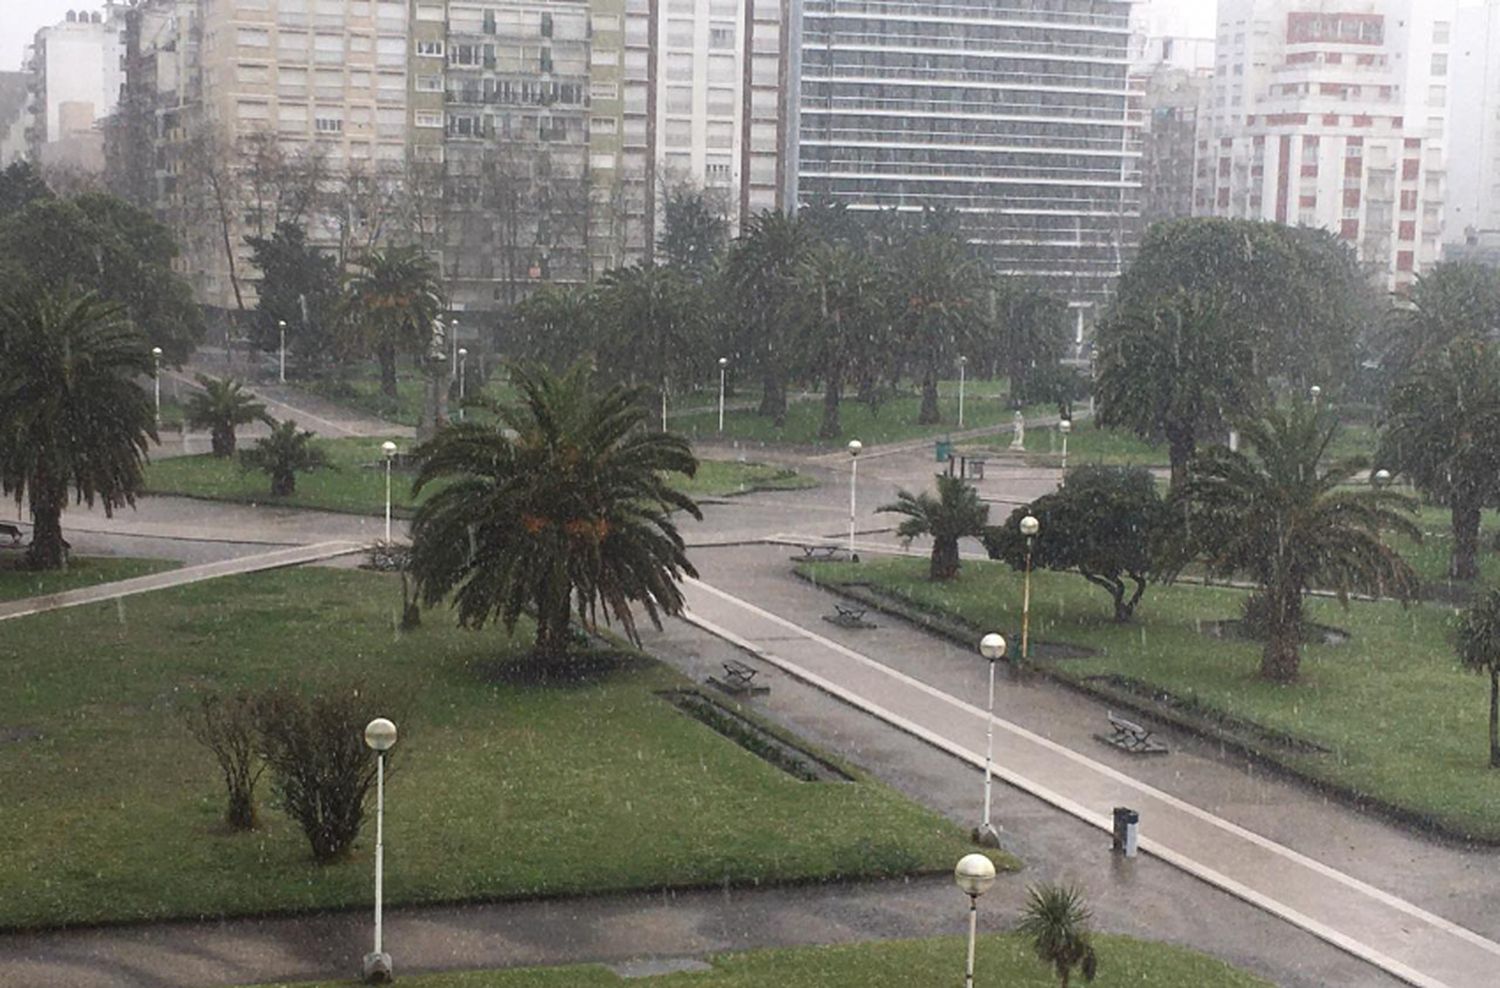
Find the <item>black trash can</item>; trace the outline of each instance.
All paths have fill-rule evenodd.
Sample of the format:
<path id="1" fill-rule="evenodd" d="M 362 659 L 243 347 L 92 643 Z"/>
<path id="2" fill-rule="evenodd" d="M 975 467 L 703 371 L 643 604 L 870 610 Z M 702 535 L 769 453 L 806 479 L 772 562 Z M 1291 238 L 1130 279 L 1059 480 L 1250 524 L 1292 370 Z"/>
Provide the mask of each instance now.
<path id="1" fill-rule="evenodd" d="M 1128 858 L 1133 858 L 1137 855 L 1139 819 L 1138 812 L 1128 808 L 1116 807 L 1113 811 L 1113 836 L 1112 847 L 1114 851 Z"/>

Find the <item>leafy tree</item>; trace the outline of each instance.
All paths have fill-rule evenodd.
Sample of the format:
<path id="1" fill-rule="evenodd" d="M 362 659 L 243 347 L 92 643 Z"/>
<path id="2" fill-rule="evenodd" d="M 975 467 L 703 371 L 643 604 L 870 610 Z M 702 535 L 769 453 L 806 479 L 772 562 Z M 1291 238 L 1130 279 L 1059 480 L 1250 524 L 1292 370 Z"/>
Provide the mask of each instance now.
<path id="1" fill-rule="evenodd" d="M 1488 673 L 1490 681 L 1489 722 L 1490 768 L 1500 768 L 1500 589 L 1490 588 L 1478 597 L 1459 619 L 1457 640 L 1459 657 L 1466 668 L 1476 671 Z"/>
<path id="2" fill-rule="evenodd" d="M 794 368 L 797 340 L 798 269 L 816 242 L 816 235 L 808 223 L 799 217 L 772 210 L 753 215 L 728 252 L 724 280 L 730 298 L 729 313 L 735 324 L 733 348 L 739 358 L 758 371 L 762 382 L 762 396 L 758 414 L 772 418 L 778 427 L 784 424 L 787 408 L 787 381 Z"/>
<path id="3" fill-rule="evenodd" d="M 286 420 L 278 423 L 272 422 L 271 434 L 258 440 L 253 449 L 242 451 L 240 455 L 244 468 L 261 470 L 270 477 L 272 496 L 285 497 L 295 493 L 296 477 L 298 473 L 332 467 L 325 451 L 313 443 L 315 436 L 312 431 L 299 431 L 295 420 Z"/>
<path id="4" fill-rule="evenodd" d="M 103 301 L 93 293 L 45 290 L 21 295 L 0 306 L 0 491 L 15 497 L 18 508 L 29 500 L 34 532 L 26 560 L 33 569 L 59 569 L 66 561 L 60 520 L 71 488 L 76 501 L 92 506 L 98 500 L 109 517 L 118 506 L 133 505 L 143 482 L 142 468 L 150 443 L 156 440 L 153 404 L 136 379 L 151 374 L 153 363 L 147 342 L 126 319 L 123 306 Z"/>
<path id="5" fill-rule="evenodd" d="M 393 399 L 397 398 L 396 357 L 402 352 L 423 356 L 430 344 L 432 324 L 444 310 L 437 268 L 428 254 L 416 245 L 378 249 L 365 254 L 358 262 L 359 269 L 346 285 L 345 307 L 347 318 L 346 327 L 356 348 L 372 350 L 380 362 L 382 393 Z"/>
<path id="6" fill-rule="evenodd" d="M 1394 472 L 1405 474 L 1424 494 L 1449 507 L 1453 544 L 1448 573 L 1452 579 L 1471 580 L 1478 576 L 1477 551 L 1482 507 L 1500 500 L 1500 357 L 1499 344 L 1466 336 L 1428 353 L 1392 395 L 1386 430 L 1382 433 L 1378 461 Z"/>
<path id="7" fill-rule="evenodd" d="M 561 659 L 567 654 L 570 617 L 575 599 L 580 619 L 592 624 L 601 610 L 606 621 L 618 620 L 629 638 L 638 640 L 631 604 L 638 601 L 657 627 L 662 613 L 679 614 L 684 602 L 677 579 L 696 575 L 670 513 L 675 509 L 702 518 L 695 502 L 669 485 L 667 473 L 694 474 L 698 465 L 687 442 L 678 436 L 647 430 L 640 388 L 598 389 L 582 363 L 561 377 L 537 368 L 518 368 L 511 373 L 522 399 L 515 407 L 487 401 L 476 403 L 495 414 L 495 424 L 459 423 L 438 434 L 415 451 L 422 465 L 412 490 L 418 493 L 440 481 L 444 484 L 419 506 L 412 527 L 411 571 L 425 606 L 453 597 L 462 626 L 478 628 L 497 617 L 509 631 L 528 607 L 537 615 L 533 654 L 540 660 Z"/>
<path id="8" fill-rule="evenodd" d="M 706 303 L 700 288 L 674 268 L 655 265 L 636 265 L 607 272 L 594 299 L 602 332 L 602 366 L 610 370 L 611 375 L 632 383 L 659 382 L 663 399 L 671 390 L 671 380 L 696 380 L 706 375 L 709 358 L 706 337 Z"/>
<path id="9" fill-rule="evenodd" d="M 236 447 L 236 428 L 256 421 L 271 422 L 264 404 L 256 401 L 251 393 L 246 391 L 241 382 L 235 379 L 217 379 L 200 374 L 195 378 L 202 390 L 193 394 L 187 403 L 186 414 L 188 425 L 193 428 L 208 428 L 211 432 L 211 450 L 215 457 L 233 457 Z"/>
<path id="10" fill-rule="evenodd" d="M 1147 468 L 1088 465 L 1069 470 L 1062 488 L 1014 511 L 1005 525 L 986 529 L 983 540 L 990 556 L 1021 570 L 1026 564 L 1027 540 L 1019 531 L 1019 521 L 1029 513 L 1039 520 L 1041 537 L 1033 540 L 1031 559 L 1034 566 L 1061 571 L 1075 570 L 1090 582 L 1108 591 L 1113 601 L 1115 622 L 1129 622 L 1155 571 L 1161 539 L 1171 526 L 1171 518 L 1157 490 L 1155 478 Z M 1126 580 L 1135 585 L 1131 592 Z"/>
<path id="11" fill-rule="evenodd" d="M 811 250 L 798 269 L 801 321 L 802 368 L 822 378 L 824 389 L 823 416 L 818 436 L 829 440 L 841 435 L 840 408 L 844 385 L 875 359 L 882 349 L 883 310 L 880 273 L 869 253 L 843 245 L 822 245 Z"/>
<path id="12" fill-rule="evenodd" d="M 0 222 L 35 200 L 52 198 L 52 192 L 31 163 L 24 161 L 17 161 L 0 171 Z"/>
<path id="13" fill-rule="evenodd" d="M 203 316 L 193 297 L 190 285 L 171 268 L 178 249 L 169 231 L 146 212 L 104 193 L 87 193 L 72 199 L 39 198 L 0 221 L 0 273 L 20 291 L 62 293 L 74 287 L 96 292 L 102 300 L 122 304 L 125 316 L 143 332 L 150 332 L 150 343 L 161 347 L 169 363 L 182 363 L 203 336 Z"/>
<path id="14" fill-rule="evenodd" d="M 325 359 L 330 355 L 334 340 L 331 332 L 341 300 L 338 264 L 333 257 L 308 245 L 302 226 L 284 222 L 277 225 L 271 238 L 251 237 L 246 240 L 252 249 L 252 261 L 262 274 L 252 336 L 259 348 L 270 353 L 278 350 L 280 343 L 280 322 L 285 322 L 287 350 L 314 361 Z"/>
<path id="15" fill-rule="evenodd" d="M 995 279 L 989 287 L 988 318 L 976 323 L 976 329 L 989 337 L 991 346 L 1002 355 L 1004 368 L 1009 378 L 1011 399 L 1018 404 L 1037 398 L 1053 398 L 1049 369 L 1062 359 L 1067 345 L 1069 313 L 1065 301 L 1048 294 L 1033 284 L 1021 279 L 1005 277 Z"/>
<path id="16" fill-rule="evenodd" d="M 929 233 L 912 239 L 892 255 L 889 276 L 892 292 L 891 315 L 919 378 L 922 397 L 918 419 L 919 424 L 934 424 L 942 420 L 938 400 L 938 380 L 943 371 L 951 367 L 967 344 L 978 315 L 981 278 L 979 268 L 963 241 L 955 234 Z"/>
<path id="17" fill-rule="evenodd" d="M 673 268 L 690 280 L 701 282 L 707 279 L 717 265 L 727 246 L 729 228 L 721 210 L 714 207 L 705 192 L 689 188 L 678 188 L 669 193 L 663 204 L 663 228 L 656 244 L 666 266 Z"/>
<path id="18" fill-rule="evenodd" d="M 1098 958 L 1092 945 L 1089 924 L 1092 917 L 1081 891 L 1075 888 L 1043 883 L 1029 888 L 1027 902 L 1017 931 L 1031 941 L 1033 951 L 1038 959 L 1052 967 L 1062 988 L 1068 988 L 1074 969 L 1079 969 L 1086 981 L 1093 982 L 1098 968 Z"/>
<path id="19" fill-rule="evenodd" d="M 1500 273 L 1490 267 L 1470 262 L 1443 262 L 1432 267 L 1418 277 L 1405 304 L 1399 304 L 1389 312 L 1382 341 L 1382 367 L 1392 379 L 1398 381 L 1414 370 L 1421 362 L 1462 338 L 1471 337 L 1494 340 L 1500 333 Z"/>
<path id="20" fill-rule="evenodd" d="M 1246 453 L 1215 446 L 1196 454 L 1187 481 L 1173 492 L 1173 513 L 1186 514 L 1190 550 L 1205 555 L 1209 570 L 1220 576 L 1247 575 L 1255 582 L 1268 637 L 1263 654 L 1261 675 L 1272 682 L 1293 683 L 1299 672 L 1303 595 L 1310 586 L 1332 589 L 1344 604 L 1351 590 L 1370 590 L 1409 599 L 1417 587 L 1416 573 L 1381 537 L 1390 530 L 1420 541 L 1421 532 L 1408 516 L 1416 508 L 1412 500 L 1388 488 L 1350 489 L 1344 486 L 1368 467 L 1361 456 L 1324 464 L 1325 454 L 1337 427 L 1304 401 L 1285 411 L 1273 411 L 1240 426 Z"/>
<path id="21" fill-rule="evenodd" d="M 591 291 L 585 288 L 549 284 L 541 287 L 516 306 L 511 315 L 510 334 L 514 342 L 514 352 L 525 362 L 541 364 L 558 373 L 596 349 L 595 326 L 599 318 Z"/>
<path id="22" fill-rule="evenodd" d="M 926 535 L 933 537 L 929 574 L 931 580 L 940 581 L 957 577 L 960 567 L 959 540 L 966 537 L 978 537 L 984 533 L 989 509 L 979 498 L 976 490 L 960 478 L 939 474 L 937 478 L 938 497 L 925 492 L 915 495 L 899 489 L 896 501 L 878 508 L 877 512 L 902 514 L 907 517 L 896 530 L 900 538 L 907 540 Z"/>

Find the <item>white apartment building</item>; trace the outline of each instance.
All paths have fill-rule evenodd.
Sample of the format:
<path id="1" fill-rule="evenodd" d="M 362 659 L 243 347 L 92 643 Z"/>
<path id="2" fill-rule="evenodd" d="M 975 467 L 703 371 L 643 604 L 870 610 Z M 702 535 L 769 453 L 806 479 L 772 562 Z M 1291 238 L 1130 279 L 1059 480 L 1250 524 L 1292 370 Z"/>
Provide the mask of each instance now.
<path id="1" fill-rule="evenodd" d="M 1449 84 L 1455 13 L 1455 0 L 1220 0 L 1215 75 L 1205 124 L 1200 131 L 1194 199 L 1195 213 L 1322 226 L 1353 244 L 1373 275 L 1393 290 L 1406 290 L 1420 271 L 1440 259 L 1446 193 Z"/>
<path id="2" fill-rule="evenodd" d="M 27 135 L 30 154 L 42 162 L 97 171 L 103 168 L 102 136 L 95 126 L 115 110 L 124 80 L 121 42 L 123 6 L 107 1 L 101 11 L 68 11 L 64 21 L 36 32 L 26 69 L 30 72 L 32 92 L 31 121 Z"/>
<path id="3" fill-rule="evenodd" d="M 1447 244 L 1458 244 L 1484 236 L 1488 239 L 1500 230 L 1500 0 L 1460 0 L 1454 24 L 1453 45 L 1450 56 L 1451 76 L 1450 103 L 1449 178 L 1444 239 Z"/>

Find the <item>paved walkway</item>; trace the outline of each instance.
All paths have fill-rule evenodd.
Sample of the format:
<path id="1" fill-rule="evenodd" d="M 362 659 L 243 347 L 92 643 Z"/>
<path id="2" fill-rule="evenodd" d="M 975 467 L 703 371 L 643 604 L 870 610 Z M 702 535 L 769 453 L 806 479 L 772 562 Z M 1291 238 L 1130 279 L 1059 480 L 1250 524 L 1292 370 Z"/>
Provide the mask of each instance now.
<path id="1" fill-rule="evenodd" d="M 1142 813 L 1141 849 L 1274 914 L 1410 983 L 1425 988 L 1494 988 L 1500 968 L 1500 945 L 1418 906 L 1237 825 L 1008 720 L 996 718 L 997 777 L 1100 829 L 1109 830 L 1111 807 L 1128 805 Z M 768 663 L 970 763 L 983 767 L 985 711 L 850 647 L 700 581 L 690 581 L 687 590 L 690 621 L 754 653 Z"/>
<path id="2" fill-rule="evenodd" d="M 181 586 L 216 578 L 282 568 L 313 562 L 319 562 L 364 551 L 364 544 L 338 541 L 300 546 L 177 569 L 84 588 L 0 603 L 0 621 Z"/>

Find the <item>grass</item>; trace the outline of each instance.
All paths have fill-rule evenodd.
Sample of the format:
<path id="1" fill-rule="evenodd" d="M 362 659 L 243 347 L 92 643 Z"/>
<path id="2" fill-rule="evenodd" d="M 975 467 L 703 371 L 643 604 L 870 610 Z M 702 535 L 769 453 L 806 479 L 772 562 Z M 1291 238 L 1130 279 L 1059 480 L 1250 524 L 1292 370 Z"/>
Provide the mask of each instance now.
<path id="1" fill-rule="evenodd" d="M 1327 599 L 1308 599 L 1306 618 L 1351 631 L 1349 644 L 1305 646 L 1300 684 L 1283 688 L 1258 679 L 1260 648 L 1255 643 L 1210 639 L 1199 632 L 1202 621 L 1238 618 L 1245 593 L 1222 588 L 1154 587 L 1147 591 L 1134 626 L 1114 625 L 1107 595 L 1076 575 L 1040 571 L 1033 576 L 1031 631 L 1034 640 L 1069 642 L 1099 649 L 1097 657 L 1057 661 L 1048 668 L 1063 678 L 1122 675 L 1166 691 L 1211 713 L 1245 720 L 1321 745 L 1328 753 L 1262 747 L 1262 753 L 1301 772 L 1432 821 L 1448 831 L 1500 842 L 1500 773 L 1487 768 L 1487 681 L 1460 669 L 1452 647 L 1452 609 L 1435 605 L 1401 606 L 1393 602 L 1354 602 L 1347 611 Z M 927 582 L 925 560 L 874 560 L 858 567 L 814 565 L 808 571 L 823 582 L 864 581 L 927 609 L 956 616 L 974 628 L 1018 633 L 1023 581 L 999 563 L 967 562 L 959 579 L 943 586 Z"/>
<path id="2" fill-rule="evenodd" d="M 357 410 L 367 415 L 405 426 L 416 427 L 419 423 L 425 398 L 426 377 L 404 359 L 397 366 L 397 396 L 394 400 L 382 393 L 378 365 L 372 362 L 357 364 L 349 368 L 343 376 L 291 381 L 292 385 L 319 396 Z M 493 370 L 490 381 L 481 387 L 477 384 L 478 378 L 476 365 L 471 360 L 466 375 L 466 393 L 470 398 L 482 393 L 497 400 L 512 401 L 516 395 L 498 364 Z M 457 412 L 455 387 L 450 403 L 452 411 Z"/>
<path id="3" fill-rule="evenodd" d="M 240 503 L 264 504 L 377 516 L 384 513 L 385 483 L 380 438 L 350 438 L 319 441 L 335 468 L 298 475 L 296 493 L 280 499 L 269 495 L 269 478 L 261 472 L 243 470 L 237 461 L 204 454 L 153 461 L 146 468 L 146 492 L 151 494 L 183 496 Z M 696 478 L 677 477 L 677 487 L 696 497 L 718 496 L 759 489 L 787 490 L 815 486 L 816 482 L 789 470 L 762 464 L 703 460 Z M 393 511 L 402 516 L 410 515 L 416 503 L 411 494 L 412 473 L 395 473 L 392 485 Z M 401 440 L 402 447 L 410 448 L 410 440 Z"/>
<path id="4" fill-rule="evenodd" d="M 922 940 L 760 950 L 711 957 L 712 971 L 682 973 L 627 980 L 598 965 L 469 972 L 401 977 L 401 982 L 416 988 L 611 988 L 628 984 L 651 988 L 889 988 L 956 983 L 955 970 L 962 976 L 964 939 L 949 937 Z M 1153 988 L 1265 988 L 1269 983 L 1214 959 L 1183 948 L 1102 934 L 1094 938 L 1100 970 L 1093 987 L 1146 986 Z M 982 935 L 976 944 L 975 975 L 980 983 L 1019 988 L 1054 988 L 1058 984 L 1049 967 L 1036 959 L 1025 942 L 1015 935 Z M 334 988 L 347 982 L 325 982 L 296 988 Z"/>
<path id="5" fill-rule="evenodd" d="M 113 582 L 176 568 L 179 564 L 165 560 L 100 557 L 73 557 L 65 571 L 33 571 L 24 567 L 24 549 L 0 557 L 0 601 L 16 600 Z"/>
<path id="6" fill-rule="evenodd" d="M 405 903 L 565 895 L 595 891 L 786 882 L 946 871 L 971 846 L 958 827 L 867 778 L 844 784 L 802 784 L 671 707 L 655 691 L 686 686 L 684 678 L 644 656 L 572 687 L 518 687 L 496 675 L 520 653 L 500 630 L 461 631 L 448 613 L 428 612 L 418 631 L 396 633 L 400 580 L 388 574 L 308 568 L 230 578 L 8 622 L 0 642 L 0 726 L 41 732 L 31 740 L 0 744 L 0 777 L 7 781 L 0 822 L 8 840 L 0 864 L 0 928 L 360 907 L 370 902 L 371 840 L 367 831 L 347 861 L 318 867 L 294 824 L 263 804 L 263 829 L 233 836 L 220 825 L 224 795 L 213 758 L 189 740 L 177 713 L 197 692 L 292 684 L 303 690 L 362 688 L 370 696 L 392 698 L 403 734 L 387 796 L 387 901 Z"/>

